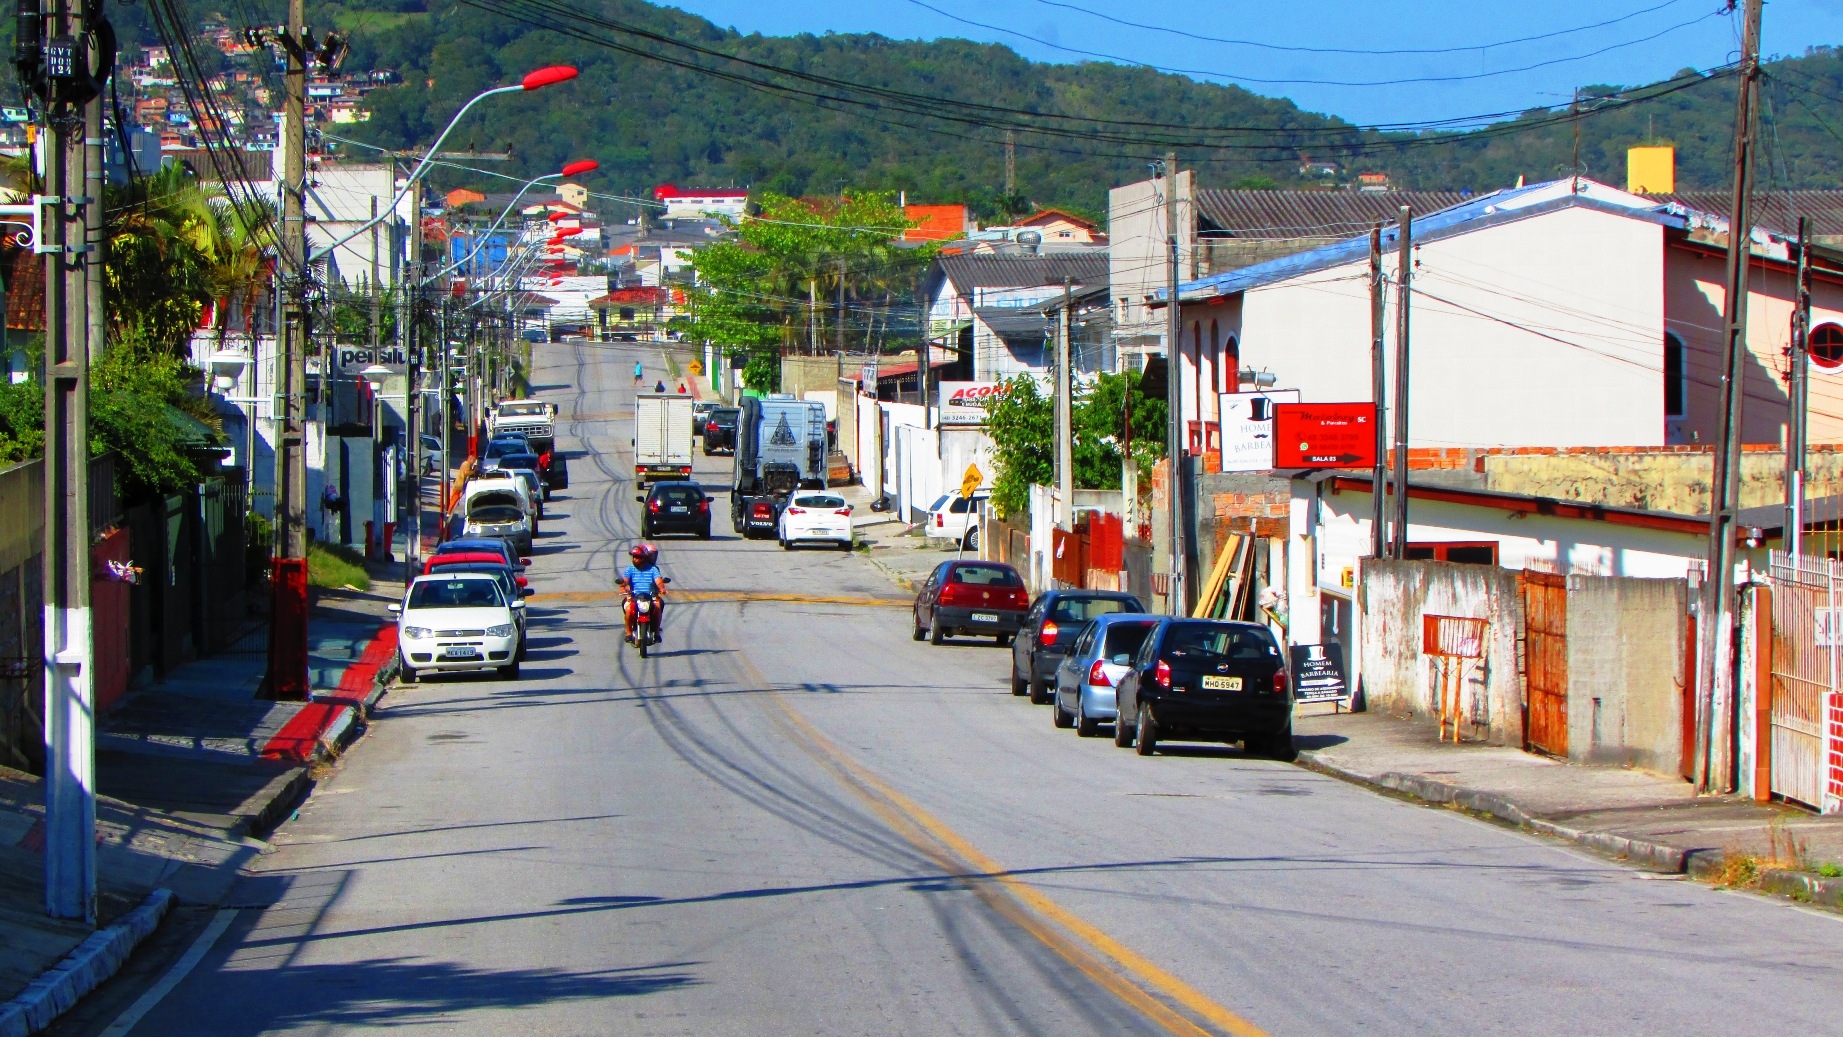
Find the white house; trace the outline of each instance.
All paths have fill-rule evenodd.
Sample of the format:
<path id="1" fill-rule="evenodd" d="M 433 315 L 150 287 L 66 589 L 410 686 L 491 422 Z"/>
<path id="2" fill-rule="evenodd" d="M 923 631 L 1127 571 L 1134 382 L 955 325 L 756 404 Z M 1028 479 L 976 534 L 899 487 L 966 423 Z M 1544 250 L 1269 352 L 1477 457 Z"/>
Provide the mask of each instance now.
<path id="1" fill-rule="evenodd" d="M 928 334 L 938 347 L 959 355 L 963 366 L 949 376 L 972 381 L 998 381 L 1023 373 L 1042 374 L 1050 369 L 1054 342 L 1042 306 L 1063 297 L 1066 288 L 1074 295 L 1107 285 L 1108 261 L 1106 250 L 1099 247 L 1040 253 L 1021 250 L 944 252 L 936 259 L 923 279 L 920 295 L 928 311 Z"/>
<path id="2" fill-rule="evenodd" d="M 1727 233 L 1722 219 L 1580 179 L 1497 192 L 1412 220 L 1409 446 L 1647 446 L 1712 442 L 1718 427 L 1722 302 Z M 1299 390 L 1303 403 L 1372 400 L 1369 241 L 1358 238 L 1181 285 L 1180 385 L 1191 454 L 1219 449 L 1221 395 L 1265 373 L 1276 388 Z M 1745 441 L 1780 443 L 1787 401 L 1784 379 L 1792 308 L 1791 250 L 1783 236 L 1755 229 L 1749 305 Z M 1830 442 L 1843 432 L 1843 253 L 1821 249 L 1814 263 L 1811 441 Z M 1398 298 L 1395 230 L 1387 229 L 1383 244 L 1387 369 L 1393 371 Z"/>
<path id="3" fill-rule="evenodd" d="M 670 218 L 709 218 L 715 216 L 741 217 L 746 214 L 748 191 L 741 189 L 681 189 L 671 184 L 663 184 L 654 189 L 654 198 L 664 206 L 664 216 Z"/>
<path id="4" fill-rule="evenodd" d="M 375 258 L 377 285 L 394 286 L 409 245 L 412 217 L 408 192 L 392 211 L 392 203 L 402 185 L 397 169 L 387 164 L 328 165 L 312 173 L 305 201 L 308 247 L 315 253 L 356 230 L 380 213 L 385 217 L 379 224 L 337 247 L 328 258 L 329 279 L 352 285 L 371 281 Z M 272 180 L 268 186 L 268 197 L 279 197 L 277 184 Z"/>

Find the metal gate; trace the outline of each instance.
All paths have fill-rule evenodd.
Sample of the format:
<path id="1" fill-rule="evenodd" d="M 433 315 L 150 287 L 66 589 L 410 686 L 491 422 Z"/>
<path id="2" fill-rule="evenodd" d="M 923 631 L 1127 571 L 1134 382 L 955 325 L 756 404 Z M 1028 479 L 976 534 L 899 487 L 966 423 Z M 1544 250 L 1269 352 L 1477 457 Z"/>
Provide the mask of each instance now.
<path id="1" fill-rule="evenodd" d="M 1566 577 L 1554 574 L 1524 571 L 1520 580 L 1523 592 L 1527 672 L 1527 703 L 1525 721 L 1525 747 L 1564 758 L 1568 750 L 1566 615 Z"/>
<path id="2" fill-rule="evenodd" d="M 1774 551 L 1768 559 L 1773 587 L 1772 686 L 1770 708 L 1770 789 L 1773 794 L 1813 807 L 1822 807 L 1824 775 L 1823 707 L 1838 687 L 1842 624 L 1838 623 L 1839 592 L 1843 587 L 1843 565 L 1829 559 Z"/>

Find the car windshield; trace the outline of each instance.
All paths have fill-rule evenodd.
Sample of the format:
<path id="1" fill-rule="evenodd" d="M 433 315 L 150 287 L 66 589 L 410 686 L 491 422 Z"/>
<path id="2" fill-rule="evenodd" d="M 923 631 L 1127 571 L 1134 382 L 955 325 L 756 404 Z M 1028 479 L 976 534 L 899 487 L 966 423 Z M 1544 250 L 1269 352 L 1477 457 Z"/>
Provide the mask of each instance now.
<path id="1" fill-rule="evenodd" d="M 547 413 L 548 405 L 542 402 L 532 401 L 530 402 L 508 403 L 501 403 L 498 407 L 498 413 L 505 416 L 523 416 L 542 415 Z"/>
<path id="2" fill-rule="evenodd" d="M 1070 623 L 1083 621 L 1107 614 L 1139 611 L 1133 602 L 1115 598 L 1065 598 L 1058 599 L 1050 613 L 1050 619 L 1059 623 Z"/>
<path id="3" fill-rule="evenodd" d="M 1107 627 L 1102 655 L 1108 662 L 1123 665 L 1129 664 L 1133 655 L 1139 650 L 1149 632 L 1155 624 L 1148 623 L 1116 623 Z"/>
<path id="4" fill-rule="evenodd" d="M 732 409 L 720 409 L 712 412 L 708 420 L 709 424 L 721 426 L 733 426 L 738 421 L 739 411 Z"/>
<path id="5" fill-rule="evenodd" d="M 955 567 L 950 576 L 950 582 L 983 586 L 1006 587 L 1022 587 L 1022 581 L 1016 572 L 1006 567 L 983 565 L 962 564 Z"/>
<path id="6" fill-rule="evenodd" d="M 1263 628 L 1237 625 L 1175 623 L 1163 642 L 1161 654 L 1174 659 L 1187 659 L 1202 662 L 1250 662 L 1278 658 L 1278 650 L 1271 637 Z"/>
<path id="7" fill-rule="evenodd" d="M 803 507 L 817 509 L 841 509 L 846 506 L 843 498 L 835 495 L 813 495 L 795 498 L 794 504 Z"/>
<path id="8" fill-rule="evenodd" d="M 470 608 L 490 607 L 501 604 L 501 596 L 495 580 L 476 578 L 472 579 L 448 579 L 419 581 L 411 588 L 409 604 L 410 609 Z"/>
<path id="9" fill-rule="evenodd" d="M 500 505 L 490 505 L 472 509 L 469 514 L 469 519 L 474 522 L 487 523 L 512 523 L 523 519 L 523 513 L 516 507 Z"/>
<path id="10" fill-rule="evenodd" d="M 492 441 L 487 444 L 486 459 L 497 459 L 512 453 L 524 452 L 524 444 L 513 441 Z"/>
<path id="11" fill-rule="evenodd" d="M 513 469 L 531 469 L 535 470 L 540 460 L 538 455 L 527 452 L 505 454 L 500 457 L 502 469 L 508 468 Z"/>
<path id="12" fill-rule="evenodd" d="M 504 558 L 508 553 L 503 540 L 467 539 L 447 542 L 437 546 L 435 553 L 438 556 L 450 554 L 471 553 L 486 553 Z"/>
<path id="13" fill-rule="evenodd" d="M 690 486 L 670 486 L 658 488 L 655 492 L 655 496 L 670 503 L 682 503 L 695 502 L 701 499 L 703 495 L 701 488 Z"/>

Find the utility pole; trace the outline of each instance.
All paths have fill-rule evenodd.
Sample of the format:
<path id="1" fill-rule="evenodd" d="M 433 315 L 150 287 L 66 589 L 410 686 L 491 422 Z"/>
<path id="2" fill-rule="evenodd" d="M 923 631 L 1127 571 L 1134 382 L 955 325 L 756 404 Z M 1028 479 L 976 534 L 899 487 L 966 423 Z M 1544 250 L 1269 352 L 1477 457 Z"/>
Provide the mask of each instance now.
<path id="1" fill-rule="evenodd" d="M 90 160 L 100 151 L 88 142 L 101 140 L 100 88 L 112 70 L 113 54 L 96 53 L 93 33 L 101 27 L 63 0 L 51 0 L 41 15 L 38 4 L 21 4 L 15 55 L 21 78 L 43 105 L 44 131 L 39 138 L 43 165 L 42 250 L 46 253 L 45 516 L 43 575 L 46 776 L 44 851 L 45 907 L 51 917 L 96 923 L 93 685 L 93 645 L 90 608 L 88 382 L 90 357 L 99 349 L 89 305 L 93 290 L 100 302 L 100 283 L 92 287 L 92 227 L 100 231 L 100 181 L 91 180 Z"/>
<path id="2" fill-rule="evenodd" d="M 1012 197 L 1016 194 L 1016 155 L 1015 130 L 1007 130 L 1006 137 L 1005 164 L 1005 192 L 1008 209 Z"/>
<path id="3" fill-rule="evenodd" d="M 1073 506 L 1072 415 L 1071 332 L 1072 280 L 1065 275 L 1057 341 L 1055 396 L 1056 467 L 1060 504 L 1058 525 L 1066 531 L 1073 529 Z"/>
<path id="4" fill-rule="evenodd" d="M 423 471 L 421 379 L 423 374 L 422 345 L 418 333 L 418 305 L 410 292 L 420 286 L 422 275 L 420 221 L 422 191 L 420 179 L 411 185 L 409 231 L 407 237 L 408 257 L 404 257 L 400 248 L 394 260 L 400 269 L 394 284 L 399 293 L 399 315 L 396 325 L 396 339 L 404 346 L 407 365 L 405 409 L 409 457 L 409 534 L 407 540 L 405 578 L 406 587 L 413 579 L 419 566 L 422 531 L 422 489 Z"/>
<path id="5" fill-rule="evenodd" d="M 842 359 L 845 351 L 845 333 L 846 263 L 842 258 L 838 265 L 838 275 L 837 308 L 835 322 L 835 337 L 837 355 Z"/>
<path id="6" fill-rule="evenodd" d="M 1809 385 L 1809 341 L 1810 309 L 1808 241 L 1808 218 L 1801 215 L 1797 223 L 1798 250 L 1790 366 L 1785 468 L 1786 515 L 1784 525 L 1784 543 L 1787 553 L 1796 557 L 1802 553 L 1802 528 L 1804 489 L 1807 459 L 1806 450 Z"/>
<path id="7" fill-rule="evenodd" d="M 1166 331 L 1168 423 L 1168 502 L 1171 580 L 1168 601 L 1172 615 L 1183 616 L 1189 613 L 1185 547 L 1184 466 L 1184 443 L 1181 398 L 1181 317 L 1178 296 L 1180 249 L 1177 188 L 1177 156 L 1174 150 L 1167 153 L 1164 165 L 1165 208 L 1167 249 L 1167 292 Z"/>
<path id="8" fill-rule="evenodd" d="M 1410 365 L 1410 303 L 1412 259 L 1411 207 L 1402 205 L 1398 214 L 1398 297 L 1394 426 L 1394 521 L 1391 556 L 1397 559 L 1405 558 L 1408 535 L 1408 460 Z"/>
<path id="9" fill-rule="evenodd" d="M 271 614 L 266 691 L 272 699 L 305 699 L 309 693 L 307 642 L 306 481 L 305 445 L 306 417 L 307 280 L 305 220 L 305 93 L 308 44 L 303 0 L 289 0 L 287 29 L 283 47 L 286 57 L 283 145 L 281 264 L 284 279 L 278 394 L 279 409 Z M 322 392 L 327 395 L 333 365 L 322 358 Z"/>
<path id="10" fill-rule="evenodd" d="M 1387 422 L 1385 334 L 1386 296 L 1382 257 L 1382 223 L 1373 227 L 1370 239 L 1370 268 L 1372 379 L 1372 398 L 1375 406 L 1374 429 L 1375 458 L 1372 479 L 1372 557 L 1383 558 L 1388 549 L 1386 496 L 1387 466 Z"/>
<path id="11" fill-rule="evenodd" d="M 819 322 L 816 297 L 816 277 L 811 277 L 809 281 L 809 355 L 818 356 Z"/>
<path id="12" fill-rule="evenodd" d="M 1743 410 L 1748 279 L 1751 248 L 1751 196 L 1759 76 L 1759 46 L 1762 0 L 1746 0 L 1734 133 L 1732 206 L 1729 224 L 1726 289 L 1724 299 L 1721 433 L 1716 444 L 1712 480 L 1712 497 L 1708 567 L 1700 607 L 1695 776 L 1698 791 L 1712 791 L 1727 784 L 1726 776 L 1715 775 L 1716 707 L 1732 684 L 1732 622 L 1737 602 L 1733 576 L 1733 548 L 1736 535 Z"/>

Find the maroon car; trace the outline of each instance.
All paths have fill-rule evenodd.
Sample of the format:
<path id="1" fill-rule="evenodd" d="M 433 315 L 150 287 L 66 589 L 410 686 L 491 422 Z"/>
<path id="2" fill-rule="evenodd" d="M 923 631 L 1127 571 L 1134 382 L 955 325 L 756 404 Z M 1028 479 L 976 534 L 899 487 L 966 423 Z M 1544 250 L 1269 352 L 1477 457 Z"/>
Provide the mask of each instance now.
<path id="1" fill-rule="evenodd" d="M 947 636 L 964 635 L 995 636 L 1000 647 L 1009 645 L 1031 603 L 1024 581 L 1016 569 L 1005 563 L 974 560 L 953 560 L 940 563 L 921 587 L 915 598 L 913 638 L 940 645 Z"/>

